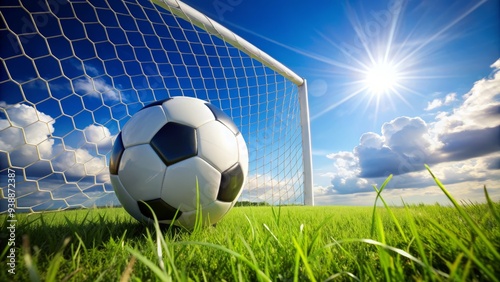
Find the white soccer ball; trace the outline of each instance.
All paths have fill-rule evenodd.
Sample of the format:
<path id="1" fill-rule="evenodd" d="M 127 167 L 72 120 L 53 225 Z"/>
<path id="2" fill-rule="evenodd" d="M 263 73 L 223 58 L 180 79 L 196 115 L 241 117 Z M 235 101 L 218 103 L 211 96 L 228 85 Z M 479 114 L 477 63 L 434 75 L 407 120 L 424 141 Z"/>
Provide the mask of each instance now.
<path id="1" fill-rule="evenodd" d="M 147 105 L 136 113 L 125 125 L 117 137 L 112 150 L 109 167 L 112 185 L 119 200 L 128 213 L 138 220 L 144 222 L 152 222 L 153 216 L 148 206 L 152 209 L 161 224 L 173 224 L 193 229 L 198 211 L 204 225 L 212 225 L 219 221 L 235 204 L 242 191 L 248 172 L 248 153 L 246 144 L 242 135 L 230 117 L 216 107 L 200 99 L 185 97 L 175 97 Z M 198 202 L 201 210 L 197 209 Z"/>

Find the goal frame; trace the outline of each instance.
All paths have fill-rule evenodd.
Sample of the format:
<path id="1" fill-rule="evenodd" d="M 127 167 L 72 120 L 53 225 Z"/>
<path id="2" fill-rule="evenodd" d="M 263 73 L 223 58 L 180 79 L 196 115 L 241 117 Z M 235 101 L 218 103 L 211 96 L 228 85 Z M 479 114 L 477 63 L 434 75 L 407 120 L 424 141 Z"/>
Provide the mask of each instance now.
<path id="1" fill-rule="evenodd" d="M 215 21 L 188 5 L 177 0 L 150 0 L 155 4 L 166 9 L 175 15 L 188 21 L 211 34 L 216 36 L 227 42 L 235 47 L 288 79 L 298 86 L 299 94 L 300 115 L 302 135 L 302 147 L 304 176 L 303 180 L 304 190 L 304 205 L 310 206 L 314 206 L 313 185 L 313 177 L 312 154 L 309 107 L 308 102 L 308 98 L 307 81 L 278 61 L 249 42 Z"/>

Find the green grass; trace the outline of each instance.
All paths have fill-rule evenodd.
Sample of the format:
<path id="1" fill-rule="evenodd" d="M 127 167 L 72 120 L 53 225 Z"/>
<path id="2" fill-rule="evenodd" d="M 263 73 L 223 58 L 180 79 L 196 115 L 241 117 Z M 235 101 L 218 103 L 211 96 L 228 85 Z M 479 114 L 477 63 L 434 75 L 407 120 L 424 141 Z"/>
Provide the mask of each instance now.
<path id="1" fill-rule="evenodd" d="M 236 207 L 214 228 L 197 228 L 191 232 L 174 229 L 161 229 L 157 226 L 145 226 L 135 221 L 122 208 L 80 210 L 31 214 L 17 214 L 16 245 L 16 275 L 9 274 L 4 267 L 9 246 L 6 246 L 6 236 L 2 235 L 0 281 L 169 281 L 354 281 L 358 280 L 389 281 L 423 280 L 436 281 L 500 281 L 500 203 L 491 202 L 485 188 L 486 203 L 459 205 L 436 178 L 437 183 L 450 198 L 451 206 L 429 205 L 406 205 L 402 207 L 377 206 L 371 207 Z M 375 201 L 383 201 L 385 183 L 375 190 L 380 193 Z M 7 219 L 2 215 L 0 222 L 2 234 L 7 228 Z"/>

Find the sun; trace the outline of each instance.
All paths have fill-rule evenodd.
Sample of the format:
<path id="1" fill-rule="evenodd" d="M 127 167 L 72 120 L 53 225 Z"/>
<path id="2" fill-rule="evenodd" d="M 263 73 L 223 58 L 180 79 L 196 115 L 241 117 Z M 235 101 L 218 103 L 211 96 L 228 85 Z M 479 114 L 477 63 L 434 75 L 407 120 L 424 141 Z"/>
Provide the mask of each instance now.
<path id="1" fill-rule="evenodd" d="M 365 87 L 370 93 L 378 95 L 386 93 L 393 91 L 398 83 L 398 72 L 395 66 L 391 64 L 387 63 L 380 63 L 372 65 L 366 72 L 366 75 L 363 81 Z"/>

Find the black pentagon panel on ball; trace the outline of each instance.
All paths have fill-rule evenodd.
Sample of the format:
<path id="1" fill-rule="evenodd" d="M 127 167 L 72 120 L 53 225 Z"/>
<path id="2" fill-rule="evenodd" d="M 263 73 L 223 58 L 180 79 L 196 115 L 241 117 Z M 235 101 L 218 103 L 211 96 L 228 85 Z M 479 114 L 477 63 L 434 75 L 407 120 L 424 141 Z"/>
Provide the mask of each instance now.
<path id="1" fill-rule="evenodd" d="M 146 217 L 151 218 L 149 219 L 154 219 L 152 212 L 153 211 L 156 216 L 158 220 L 173 220 L 180 217 L 182 214 L 182 212 L 173 207 L 161 199 L 152 199 L 154 200 L 140 201 L 137 202 L 141 213 Z"/>
<path id="2" fill-rule="evenodd" d="M 173 98 L 169 98 L 165 99 L 156 101 L 144 106 L 144 107 L 139 110 L 144 110 L 144 109 L 159 105 L 161 105 L 165 102 Z"/>
<path id="3" fill-rule="evenodd" d="M 197 145 L 196 130 L 189 126 L 172 122 L 168 122 L 157 132 L 150 142 L 152 147 L 167 166 L 197 155 Z"/>
<path id="4" fill-rule="evenodd" d="M 121 132 L 120 132 L 117 137 L 113 146 L 110 158 L 109 168 L 110 172 L 110 174 L 117 175 L 118 175 L 119 164 L 122 156 L 125 149 L 122 141 Z"/>
<path id="5" fill-rule="evenodd" d="M 218 108 L 211 104 L 207 103 L 206 104 L 206 105 L 212 112 L 217 120 L 223 124 L 231 130 L 235 135 L 239 132 L 238 128 L 233 121 L 228 115 Z"/>
<path id="6" fill-rule="evenodd" d="M 217 200 L 225 202 L 231 202 L 235 200 L 241 189 L 243 184 L 244 179 L 244 175 L 241 166 L 237 163 L 227 170 L 222 173 L 221 181 L 217 197 Z"/>

